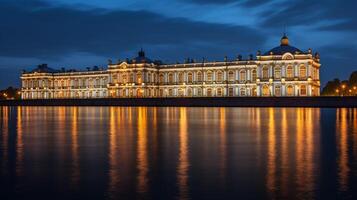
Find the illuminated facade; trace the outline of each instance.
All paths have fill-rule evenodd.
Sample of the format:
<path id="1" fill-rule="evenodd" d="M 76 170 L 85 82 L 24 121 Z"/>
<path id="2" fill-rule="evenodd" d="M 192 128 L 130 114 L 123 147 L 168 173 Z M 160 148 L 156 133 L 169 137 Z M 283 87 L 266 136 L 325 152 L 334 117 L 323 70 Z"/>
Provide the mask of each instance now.
<path id="1" fill-rule="evenodd" d="M 136 58 L 114 64 L 110 61 L 106 70 L 98 69 L 78 72 L 58 71 L 43 65 L 30 72 L 24 72 L 21 77 L 22 83 L 22 99 L 74 98 L 108 98 L 149 97 L 213 97 L 236 96 L 320 96 L 320 81 L 319 77 L 320 61 L 318 52 L 313 55 L 311 48 L 306 53 L 289 45 L 289 39 L 284 35 L 279 46 L 263 54 L 258 51 L 256 57 L 251 56 L 246 60 L 242 60 L 241 55 L 234 60 L 226 60 L 219 62 L 197 62 L 189 61 L 182 64 L 163 64 L 145 57 L 145 53 L 141 50 Z"/>

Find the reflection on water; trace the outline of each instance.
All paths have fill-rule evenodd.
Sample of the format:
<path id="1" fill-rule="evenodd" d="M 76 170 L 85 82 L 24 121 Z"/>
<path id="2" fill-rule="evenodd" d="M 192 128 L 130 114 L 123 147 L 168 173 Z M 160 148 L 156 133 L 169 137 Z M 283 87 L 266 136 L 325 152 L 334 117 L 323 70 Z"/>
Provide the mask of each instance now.
<path id="1" fill-rule="evenodd" d="M 0 181 L 1 185 L 0 199 L 21 199 L 25 197 L 63 199 L 75 196 L 79 198 L 140 199 L 175 199 L 226 198 L 279 199 L 354 198 L 357 181 L 357 109 L 272 108 L 184 108 L 120 107 L 0 107 L 0 156 Z"/>

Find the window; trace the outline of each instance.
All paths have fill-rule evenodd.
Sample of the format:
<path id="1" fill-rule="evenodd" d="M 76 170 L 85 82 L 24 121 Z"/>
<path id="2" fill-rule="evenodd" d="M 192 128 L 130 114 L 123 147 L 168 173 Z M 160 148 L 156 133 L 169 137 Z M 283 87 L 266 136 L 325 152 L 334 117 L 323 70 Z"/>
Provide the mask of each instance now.
<path id="1" fill-rule="evenodd" d="M 201 72 L 197 72 L 197 81 L 201 82 L 202 80 L 202 73 Z"/>
<path id="2" fill-rule="evenodd" d="M 217 82 L 222 82 L 223 80 L 223 72 L 222 71 L 218 71 L 217 74 L 217 80 L 216 78 Z"/>
<path id="3" fill-rule="evenodd" d="M 286 77 L 289 78 L 293 78 L 294 76 L 293 67 L 290 65 L 289 65 L 286 70 Z"/>
<path id="4" fill-rule="evenodd" d="M 267 85 L 263 85 L 262 90 L 262 96 L 270 96 L 269 86 Z"/>
<path id="5" fill-rule="evenodd" d="M 184 89 L 182 88 L 181 87 L 178 91 L 178 93 L 179 97 L 183 97 L 184 95 Z"/>
<path id="6" fill-rule="evenodd" d="M 134 75 L 135 74 L 131 73 L 130 74 L 129 82 L 132 83 L 134 82 Z"/>
<path id="7" fill-rule="evenodd" d="M 189 88 L 187 90 L 187 96 L 191 97 L 192 95 L 192 90 L 193 89 Z"/>
<path id="8" fill-rule="evenodd" d="M 257 75 L 256 70 L 252 70 L 252 81 L 256 81 L 257 77 Z"/>
<path id="9" fill-rule="evenodd" d="M 252 90 L 252 96 L 257 96 L 257 90 L 258 89 L 254 88 Z"/>
<path id="10" fill-rule="evenodd" d="M 306 96 L 307 94 L 306 85 L 301 85 L 300 88 L 300 95 L 302 96 Z"/>
<path id="11" fill-rule="evenodd" d="M 137 75 L 136 79 L 137 77 L 137 83 L 141 84 L 142 82 L 142 74 L 141 73 L 137 73 L 136 77 Z"/>
<path id="12" fill-rule="evenodd" d="M 188 74 L 188 82 L 191 83 L 193 82 L 193 75 L 190 71 Z"/>
<path id="13" fill-rule="evenodd" d="M 213 72 L 209 71 L 207 73 L 207 81 L 212 81 L 212 73 Z"/>
<path id="14" fill-rule="evenodd" d="M 207 97 L 211 97 L 212 95 L 212 89 L 211 88 L 207 88 Z"/>
<path id="15" fill-rule="evenodd" d="M 246 79 L 246 71 L 245 70 L 241 70 L 239 74 L 239 77 L 240 81 L 245 81 Z"/>
<path id="16" fill-rule="evenodd" d="M 171 89 L 168 90 L 168 95 L 171 96 L 173 96 L 173 90 Z"/>
<path id="17" fill-rule="evenodd" d="M 234 71 L 229 71 L 228 73 L 229 81 L 234 81 L 235 79 L 234 75 Z"/>
<path id="18" fill-rule="evenodd" d="M 263 67 L 262 72 L 262 78 L 264 79 L 268 79 L 269 77 L 269 71 L 268 67 L 264 66 L 266 67 Z"/>
<path id="19" fill-rule="evenodd" d="M 300 65 L 299 72 L 300 78 L 304 78 L 303 79 L 307 77 L 306 68 L 306 67 L 302 65 L 301 67 Z"/>
<path id="20" fill-rule="evenodd" d="M 169 73 L 168 79 L 170 79 L 167 81 L 170 81 L 168 82 L 172 84 L 174 82 L 174 78 L 172 73 Z"/>
<path id="21" fill-rule="evenodd" d="M 160 83 L 164 83 L 164 74 L 160 74 L 159 77 L 159 81 Z"/>
<path id="22" fill-rule="evenodd" d="M 294 90 L 292 85 L 288 85 L 290 86 L 287 86 L 287 96 L 293 96 L 294 94 Z"/>
<path id="23" fill-rule="evenodd" d="M 281 68 L 279 67 L 275 67 L 274 70 L 274 78 L 276 79 L 280 79 L 281 77 Z"/>
<path id="24" fill-rule="evenodd" d="M 233 88 L 229 88 L 228 91 L 229 96 L 234 96 L 234 89 Z"/>
<path id="25" fill-rule="evenodd" d="M 184 81 L 184 75 L 181 71 L 179 74 L 178 72 L 178 81 L 179 83 L 183 83 Z"/>
<path id="26" fill-rule="evenodd" d="M 217 88 L 217 96 L 222 96 L 223 92 L 222 94 L 222 88 Z"/>
<path id="27" fill-rule="evenodd" d="M 149 83 L 152 82 L 152 76 L 150 72 L 149 71 L 147 75 L 148 79 L 147 80 Z"/>
<path id="28" fill-rule="evenodd" d="M 123 74 L 122 77 L 122 83 L 127 83 L 127 78 L 126 74 Z"/>
<path id="29" fill-rule="evenodd" d="M 245 96 L 246 95 L 246 91 L 245 88 L 241 88 L 240 91 L 240 96 Z"/>
<path id="30" fill-rule="evenodd" d="M 279 86 L 275 86 L 275 90 L 274 93 L 275 91 L 275 96 L 281 96 L 281 87 Z"/>
<path id="31" fill-rule="evenodd" d="M 202 90 L 203 89 L 199 88 L 197 90 L 197 96 L 202 96 Z"/>

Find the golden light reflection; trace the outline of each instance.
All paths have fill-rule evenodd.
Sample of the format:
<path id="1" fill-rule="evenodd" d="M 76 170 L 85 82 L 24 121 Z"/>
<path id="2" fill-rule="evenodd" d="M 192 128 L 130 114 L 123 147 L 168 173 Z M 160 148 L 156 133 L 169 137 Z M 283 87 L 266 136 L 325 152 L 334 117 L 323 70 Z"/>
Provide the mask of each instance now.
<path id="1" fill-rule="evenodd" d="M 149 165 L 148 167 L 147 148 L 147 108 L 145 107 L 139 107 L 138 110 L 138 132 L 137 159 L 137 164 L 138 174 L 137 179 L 138 183 L 137 188 L 138 192 L 142 194 L 147 192 L 148 182 L 148 171 Z"/>
<path id="2" fill-rule="evenodd" d="M 337 136 L 339 154 L 338 163 L 339 172 L 338 173 L 340 188 L 341 191 L 345 191 L 348 190 L 348 175 L 350 168 L 349 170 L 348 161 L 349 157 L 348 152 L 348 128 L 347 130 L 348 125 L 347 118 L 348 110 L 345 108 L 339 108 L 341 109 L 337 109 L 336 115 L 336 128 L 337 128 L 336 132 L 339 133 Z"/>
<path id="3" fill-rule="evenodd" d="M 117 115 L 120 121 L 121 116 L 116 112 L 116 108 L 110 106 L 109 111 L 109 178 L 109 186 L 108 191 L 111 196 L 111 198 L 115 198 L 115 195 L 112 193 L 115 191 L 118 184 L 120 180 L 119 168 L 120 168 L 118 161 L 117 150 L 118 147 L 117 140 L 118 129 L 117 131 L 118 124 L 116 123 L 116 119 Z"/>
<path id="4" fill-rule="evenodd" d="M 222 107 L 221 107 L 219 111 L 220 111 L 220 144 L 221 162 L 220 171 L 221 175 L 220 178 L 221 176 L 224 180 L 222 181 L 225 182 L 226 172 L 227 154 L 227 145 L 226 126 L 226 108 Z"/>
<path id="5" fill-rule="evenodd" d="M 275 127 L 275 123 L 274 108 L 269 108 L 268 113 L 268 156 L 267 154 L 268 158 L 267 168 L 268 166 L 267 173 L 267 188 L 271 196 L 271 198 L 275 196 L 276 186 L 276 146 Z"/>
<path id="6" fill-rule="evenodd" d="M 1 119 L 2 127 L 2 146 L 3 150 L 2 163 L 4 166 L 1 168 L 6 169 L 5 165 L 7 164 L 8 158 L 8 142 L 9 132 L 8 127 L 9 107 L 1 107 L 1 113 L 2 121 Z"/>
<path id="7" fill-rule="evenodd" d="M 289 162 L 288 133 L 288 125 L 287 114 L 287 110 L 288 109 L 284 108 L 281 111 L 282 115 L 281 126 L 281 173 L 281 180 L 280 182 L 282 195 L 285 197 L 289 196 L 288 195 L 288 191 L 289 171 Z"/>
<path id="8" fill-rule="evenodd" d="M 189 153 L 188 142 L 187 111 L 185 107 L 181 107 L 180 110 L 180 117 L 179 122 L 180 120 L 179 135 L 179 161 L 177 171 L 177 175 L 179 191 L 179 199 L 187 199 L 189 198 L 188 193 L 188 172 L 190 164 L 189 165 L 188 151 Z"/>
<path id="9" fill-rule="evenodd" d="M 17 131 L 16 138 L 17 136 L 16 149 L 16 172 L 17 176 L 22 176 L 23 174 L 23 168 L 24 150 L 23 137 L 22 118 L 22 109 L 21 107 L 17 107 Z"/>
<path id="10" fill-rule="evenodd" d="M 78 133 L 79 135 L 78 128 L 78 107 L 73 107 L 71 111 L 72 111 L 71 130 L 71 139 L 72 143 L 71 148 L 72 157 L 71 176 L 71 183 L 72 187 L 74 187 L 78 186 L 80 178 L 80 174 L 79 157 L 79 148 Z"/>

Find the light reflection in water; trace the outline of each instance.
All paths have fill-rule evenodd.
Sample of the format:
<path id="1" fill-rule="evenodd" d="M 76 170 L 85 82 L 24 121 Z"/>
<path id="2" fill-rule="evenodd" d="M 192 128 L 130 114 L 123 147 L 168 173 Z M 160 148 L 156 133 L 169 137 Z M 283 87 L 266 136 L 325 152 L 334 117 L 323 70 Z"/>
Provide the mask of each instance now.
<path id="1" fill-rule="evenodd" d="M 137 165 L 138 173 L 137 182 L 138 180 L 137 189 L 138 193 L 142 195 L 146 193 L 147 192 L 148 174 L 148 167 L 147 149 L 148 151 L 147 144 L 147 130 L 148 132 L 147 122 L 148 118 L 147 117 L 147 108 L 145 107 L 139 107 L 138 110 L 138 127 L 137 152 Z"/>
<path id="2" fill-rule="evenodd" d="M 336 116 L 336 123 L 337 141 L 338 146 L 337 148 L 339 152 L 338 164 L 339 172 L 338 174 L 339 178 L 339 186 L 341 191 L 344 191 L 348 190 L 348 180 L 349 166 L 348 159 L 349 161 L 348 148 L 348 132 L 347 128 L 348 124 L 347 117 L 348 111 L 345 107 L 341 109 L 337 109 Z"/>
<path id="3" fill-rule="evenodd" d="M 274 108 L 269 108 L 268 113 L 268 156 L 267 160 L 268 158 L 267 168 L 268 166 L 267 173 L 267 188 L 270 194 L 270 198 L 274 198 L 275 197 L 276 183 L 276 147 L 275 126 Z"/>
<path id="4" fill-rule="evenodd" d="M 22 118 L 22 107 L 17 107 L 17 132 L 16 137 L 17 135 L 16 144 L 16 172 L 19 177 L 23 175 L 23 168 L 24 150 L 23 137 Z"/>
<path id="5" fill-rule="evenodd" d="M 188 172 L 190 164 L 189 163 L 188 152 L 189 154 L 188 141 L 188 136 L 187 113 L 186 108 L 182 107 L 181 109 L 180 107 L 179 120 L 179 161 L 177 169 L 177 175 L 179 191 L 179 199 L 188 199 L 189 197 L 188 192 L 189 194 L 188 187 Z"/>
<path id="6" fill-rule="evenodd" d="M 73 188 L 79 187 L 78 186 L 80 178 L 80 174 L 79 157 L 79 144 L 78 139 L 79 135 L 78 128 L 78 107 L 74 107 L 72 108 L 71 109 L 72 118 L 71 123 L 71 137 L 72 145 L 71 143 L 72 161 L 71 180 L 71 184 Z"/>
<path id="7" fill-rule="evenodd" d="M 270 198 L 282 199 L 308 199 L 319 198 L 319 190 L 326 180 L 337 186 L 331 194 L 352 193 L 355 180 L 357 147 L 357 109 L 327 109 L 297 108 L 147 108 L 103 107 L 99 108 L 65 107 L 1 107 L 0 119 L 1 173 L 7 184 L 22 184 L 30 188 L 32 181 L 46 179 L 49 186 L 36 182 L 50 191 L 52 185 L 60 185 L 59 193 L 63 191 L 109 194 L 112 199 L 121 194 L 144 199 L 150 195 L 157 197 L 162 193 L 169 191 L 180 200 L 198 196 L 197 191 L 209 191 L 211 186 L 213 193 L 225 192 L 230 193 L 232 198 L 241 196 L 233 190 L 248 185 L 257 188 Z M 331 155 L 330 160 L 323 162 L 324 166 L 320 165 L 323 153 Z M 336 142 L 336 146 L 321 145 L 330 133 L 327 144 Z M 333 123 L 320 124 L 323 116 Z M 318 172 L 325 167 L 329 169 L 329 174 Z M 204 187 L 197 184 L 200 180 L 204 180 Z M 329 127 L 324 129 L 327 133 L 320 132 L 323 126 Z M 53 177 L 41 177 L 44 173 Z M 69 186 L 63 184 L 70 180 Z M 97 183 L 87 182 L 94 179 Z M 94 188 L 91 192 L 87 187 Z M 93 178 L 87 176 L 93 174 Z"/>
<path id="8" fill-rule="evenodd" d="M 108 192 L 111 199 L 115 199 L 115 194 L 116 188 L 120 180 L 119 168 L 120 168 L 119 164 L 118 162 L 119 158 L 117 154 L 117 138 L 118 130 L 117 128 L 119 123 L 117 125 L 116 120 L 117 117 L 118 119 L 117 123 L 120 122 L 121 114 L 117 112 L 115 112 L 119 110 L 113 107 L 110 107 L 109 110 L 109 175 L 109 183 Z"/>

